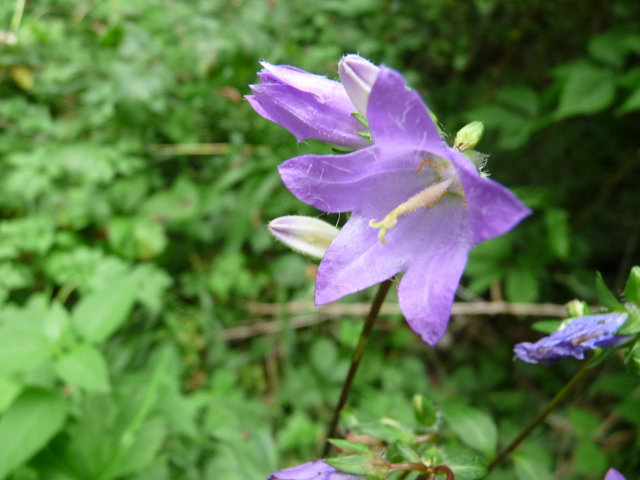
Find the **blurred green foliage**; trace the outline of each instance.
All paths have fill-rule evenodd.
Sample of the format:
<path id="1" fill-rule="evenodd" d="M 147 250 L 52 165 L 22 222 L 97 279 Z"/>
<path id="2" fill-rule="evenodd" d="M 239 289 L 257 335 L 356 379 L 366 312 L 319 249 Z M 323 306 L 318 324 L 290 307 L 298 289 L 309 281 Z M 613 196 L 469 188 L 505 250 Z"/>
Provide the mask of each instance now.
<path id="1" fill-rule="evenodd" d="M 277 303 L 311 299 L 314 266 L 274 244 L 263 225 L 282 214 L 315 214 L 282 188 L 275 166 L 286 158 L 323 147 L 296 143 L 286 132 L 258 117 L 243 99 L 262 58 L 333 76 L 341 54 L 352 51 L 405 72 L 452 134 L 469 120 L 483 120 L 488 134 L 478 148 L 492 154 L 489 165 L 495 179 L 514 188 L 536 213 L 513 233 L 479 246 L 472 254 L 465 280 L 467 296 L 522 301 L 565 301 L 576 296 L 596 302 L 591 273 L 598 269 L 619 294 L 638 250 L 637 174 L 640 161 L 636 128 L 640 106 L 640 5 L 633 0 L 552 2 L 495 0 L 455 1 L 346 0 L 321 2 L 270 0 L 28 0 L 21 19 L 16 14 L 17 1 L 0 2 L 0 446 L 0 479 L 261 479 L 279 466 L 315 458 L 359 331 L 356 318 L 297 331 L 283 314 L 281 333 L 229 341 L 228 328 L 255 322 L 243 308 L 250 299 Z M 527 325 L 508 317 L 467 322 L 434 351 L 421 344 L 396 316 L 385 325 L 391 332 L 374 339 L 356 383 L 350 414 L 361 422 L 387 416 L 410 422 L 412 395 L 421 393 L 444 405 L 464 397 L 467 404 L 447 407 L 451 430 L 463 432 L 470 418 L 493 428 L 504 444 L 575 368 L 570 361 L 552 369 L 513 364 L 510 345 L 531 337 Z M 569 479 L 598 479 L 609 464 L 629 473 L 639 470 L 637 377 L 602 375 L 571 409 L 558 412 L 552 427 L 536 433 L 513 461 L 518 478 L 547 478 L 554 469 Z M 469 447 L 493 452 L 496 441 L 466 436 Z M 513 478 L 510 469 L 494 472 L 494 478 Z M 368 291 L 353 297 L 368 300 Z"/>

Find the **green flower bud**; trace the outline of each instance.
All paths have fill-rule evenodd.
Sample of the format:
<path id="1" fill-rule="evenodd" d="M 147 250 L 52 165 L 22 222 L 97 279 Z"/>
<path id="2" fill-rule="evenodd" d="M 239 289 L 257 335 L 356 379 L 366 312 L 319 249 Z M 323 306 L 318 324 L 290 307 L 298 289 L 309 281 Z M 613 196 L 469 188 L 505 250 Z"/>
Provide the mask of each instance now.
<path id="1" fill-rule="evenodd" d="M 590 314 L 588 305 L 585 302 L 575 299 L 565 304 L 568 312 L 568 317 L 571 318 L 582 317 Z"/>
<path id="2" fill-rule="evenodd" d="M 457 132 L 454 142 L 454 148 L 461 151 L 474 148 L 480 140 L 484 131 L 484 126 L 482 122 L 478 121 L 474 121 L 466 125 Z"/>

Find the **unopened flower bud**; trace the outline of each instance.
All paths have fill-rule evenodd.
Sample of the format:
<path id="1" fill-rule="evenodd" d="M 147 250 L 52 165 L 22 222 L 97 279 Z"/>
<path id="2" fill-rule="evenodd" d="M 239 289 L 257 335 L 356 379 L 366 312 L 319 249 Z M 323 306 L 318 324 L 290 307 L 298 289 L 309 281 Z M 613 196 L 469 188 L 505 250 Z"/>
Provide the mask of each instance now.
<path id="1" fill-rule="evenodd" d="M 356 108 L 362 115 L 366 115 L 369 96 L 378 74 L 380 68 L 365 59 L 355 54 L 351 54 L 343 57 L 338 64 L 338 68 L 341 81 L 349 97 Z"/>
<path id="2" fill-rule="evenodd" d="M 337 228 L 328 223 L 313 217 L 292 215 L 288 216 L 279 217 L 271 221 L 268 226 L 270 232 L 279 240 L 290 248 L 294 250 L 312 257 L 321 259 L 325 252 L 331 242 L 339 232 Z"/>
<path id="3" fill-rule="evenodd" d="M 575 299 L 567 303 L 566 306 L 569 318 L 581 317 L 585 316 L 589 314 L 589 307 L 585 302 Z"/>
<path id="4" fill-rule="evenodd" d="M 481 138 L 484 130 L 484 126 L 482 122 L 478 121 L 474 121 L 466 125 L 457 132 L 454 142 L 454 146 L 457 150 L 462 151 L 473 148 L 477 145 Z"/>

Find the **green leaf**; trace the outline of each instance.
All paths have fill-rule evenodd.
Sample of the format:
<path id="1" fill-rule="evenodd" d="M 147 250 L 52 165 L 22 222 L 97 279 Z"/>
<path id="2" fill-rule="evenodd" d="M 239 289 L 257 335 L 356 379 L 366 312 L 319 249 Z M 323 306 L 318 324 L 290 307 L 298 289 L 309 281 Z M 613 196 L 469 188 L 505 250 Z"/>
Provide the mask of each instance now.
<path id="1" fill-rule="evenodd" d="M 638 87 L 630 94 L 620 107 L 617 107 L 616 114 L 621 115 L 635 111 L 640 109 L 640 87 Z"/>
<path id="2" fill-rule="evenodd" d="M 419 424 L 427 427 L 435 424 L 437 419 L 437 412 L 435 407 L 430 400 L 422 395 L 417 394 L 413 397 L 412 402 L 415 417 Z"/>
<path id="3" fill-rule="evenodd" d="M 574 473 L 588 475 L 594 472 L 602 472 L 606 470 L 608 465 L 607 455 L 592 441 L 588 439 L 585 439 L 577 442 L 574 452 L 573 461 L 574 469 Z M 593 429 L 592 433 L 596 431 Z"/>
<path id="4" fill-rule="evenodd" d="M 109 391 L 110 387 L 107 364 L 101 352 L 91 345 L 87 344 L 80 344 L 68 353 L 63 356 L 56 362 L 55 367 L 56 372 L 65 382 L 74 387 L 78 387 L 91 392 L 105 393 Z"/>
<path id="5" fill-rule="evenodd" d="M 565 210 L 557 209 L 550 209 L 545 212 L 545 221 L 547 229 L 547 239 L 550 249 L 558 259 L 568 259 L 570 246 L 570 231 L 569 227 L 568 214 Z"/>
<path id="6" fill-rule="evenodd" d="M 61 428 L 67 415 L 68 407 L 66 399 L 58 394 L 41 390 L 32 389 L 23 392 L 3 415 L 0 421 L 0 466 L 0 478 L 3 478 L 15 468 L 21 465 L 46 445 L 49 441 Z"/>
<path id="7" fill-rule="evenodd" d="M 624 310 L 624 308 L 619 301 L 606 285 L 603 279 L 601 274 L 597 271 L 596 278 L 596 290 L 597 296 L 602 305 L 610 310 Z"/>
<path id="8" fill-rule="evenodd" d="M 116 284 L 99 290 L 81 299 L 72 313 L 72 323 L 80 336 L 89 342 L 100 342 L 108 338 L 127 318 L 133 306 L 136 293 L 136 283 L 130 277 L 126 277 Z"/>
<path id="9" fill-rule="evenodd" d="M 446 421 L 463 443 L 474 449 L 478 450 L 490 458 L 495 455 L 497 443 L 497 429 L 495 423 L 489 415 L 481 410 L 461 404 L 452 403 L 442 406 L 442 411 Z"/>
<path id="10" fill-rule="evenodd" d="M 366 453 L 370 450 L 365 444 L 357 442 L 350 441 L 342 439 L 329 439 L 330 443 L 338 448 L 343 450 L 348 451 L 359 453 Z"/>
<path id="11" fill-rule="evenodd" d="M 456 480 L 474 480 L 482 478 L 488 473 L 487 462 L 478 457 L 468 456 L 457 456 L 452 458 L 448 458 L 446 461 L 447 466 L 451 468 L 454 473 Z"/>
<path id="12" fill-rule="evenodd" d="M 640 307 L 640 266 L 634 266 L 631 270 L 625 286 L 624 291 L 625 296 L 629 301 L 633 302 Z"/>
<path id="13" fill-rule="evenodd" d="M 505 287 L 505 294 L 507 299 L 512 302 L 534 302 L 538 297 L 538 280 L 535 274 L 530 270 L 525 267 L 520 266 L 508 271 L 506 276 Z"/>
<path id="14" fill-rule="evenodd" d="M 565 79 L 558 108 L 555 114 L 558 119 L 579 115 L 598 113 L 611 105 L 615 96 L 615 84 L 613 72 L 606 69 L 587 63 L 578 63 L 571 66 Z"/>
<path id="15" fill-rule="evenodd" d="M 563 322 L 560 320 L 542 320 L 544 321 L 539 321 L 532 324 L 532 329 L 539 332 L 550 334 L 556 331 L 560 326 Z"/>
<path id="16" fill-rule="evenodd" d="M 553 476 L 544 462 L 537 459 L 519 454 L 515 454 L 511 457 L 513 458 L 515 474 L 518 480 L 553 480 Z"/>
<path id="17" fill-rule="evenodd" d="M 22 389 L 22 385 L 8 377 L 0 376 L 0 413 L 7 409 L 12 403 L 18 395 Z"/>
<path id="18" fill-rule="evenodd" d="M 371 459 L 369 455 L 361 454 L 356 455 L 349 455 L 337 457 L 325 460 L 330 465 L 342 472 L 354 475 L 366 475 L 371 473 Z"/>
<path id="19" fill-rule="evenodd" d="M 0 327 L 0 372 L 10 373 L 19 372 L 25 372 L 36 367 L 41 364 L 49 358 L 51 354 L 51 349 L 41 325 L 27 321 L 15 322 L 16 321 L 5 324 Z"/>

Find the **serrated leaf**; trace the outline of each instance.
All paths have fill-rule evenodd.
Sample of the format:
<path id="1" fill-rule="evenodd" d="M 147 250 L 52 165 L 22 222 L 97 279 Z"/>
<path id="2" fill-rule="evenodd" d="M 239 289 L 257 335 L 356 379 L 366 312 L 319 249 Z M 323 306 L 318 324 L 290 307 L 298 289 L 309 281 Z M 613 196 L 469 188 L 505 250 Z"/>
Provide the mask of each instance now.
<path id="1" fill-rule="evenodd" d="M 454 473 L 456 480 L 474 480 L 482 478 L 488 473 L 487 463 L 482 459 L 478 457 L 462 456 L 452 457 L 447 459 L 446 464 Z"/>
<path id="2" fill-rule="evenodd" d="M 105 393 L 109 391 L 110 387 L 107 364 L 101 352 L 94 347 L 88 344 L 80 344 L 56 361 L 55 366 L 56 373 L 67 383 L 72 386 L 81 388 L 91 392 Z"/>
<path id="3" fill-rule="evenodd" d="M 587 63 L 579 63 L 571 66 L 567 73 L 563 87 L 558 108 L 555 115 L 559 119 L 578 115 L 598 113 L 606 108 L 613 102 L 615 95 L 615 84 L 613 72 L 606 69 Z"/>
<path id="4" fill-rule="evenodd" d="M 625 286 L 624 291 L 625 296 L 629 301 L 633 302 L 640 307 L 640 266 L 634 266 L 631 270 Z"/>
<path id="5" fill-rule="evenodd" d="M 0 479 L 4 477 L 31 457 L 47 444 L 63 425 L 68 409 L 68 404 L 65 398 L 58 394 L 41 390 L 32 389 L 23 392 L 3 415 L 0 421 L 0 466 Z"/>
<path id="6" fill-rule="evenodd" d="M 72 312 L 72 324 L 81 337 L 90 342 L 100 342 L 108 338 L 127 318 L 133 306 L 136 293 L 136 282 L 128 277 L 113 285 L 99 290 L 81 299 Z"/>
<path id="7" fill-rule="evenodd" d="M 597 296 L 602 305 L 610 310 L 624 310 L 624 308 L 620 302 L 606 285 L 603 279 L 601 274 L 597 271 L 596 278 L 596 290 Z"/>
<path id="8" fill-rule="evenodd" d="M 483 411 L 466 405 L 452 403 L 442 406 L 442 411 L 445 419 L 448 424 L 454 431 L 461 441 L 470 447 L 481 452 L 490 458 L 494 456 L 497 444 L 497 429 L 495 424 L 491 417 Z"/>
<path id="9" fill-rule="evenodd" d="M 547 467 L 544 463 L 536 459 L 518 454 L 514 454 L 513 458 L 515 474 L 518 480 L 553 480 L 553 476 Z"/>
<path id="10" fill-rule="evenodd" d="M 356 455 L 350 455 L 326 459 L 325 462 L 342 472 L 354 475 L 366 475 L 371 473 L 370 457 L 367 455 L 360 454 Z"/>
<path id="11" fill-rule="evenodd" d="M 329 439 L 328 441 L 333 445 L 342 450 L 360 453 L 368 453 L 369 449 L 367 445 L 357 442 L 350 441 L 342 439 Z"/>

